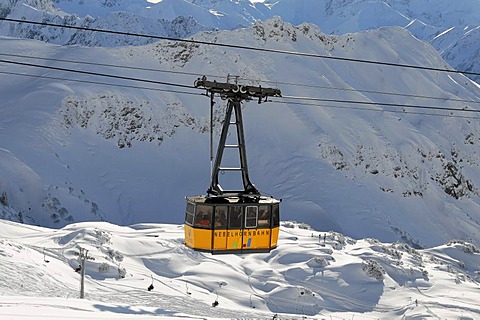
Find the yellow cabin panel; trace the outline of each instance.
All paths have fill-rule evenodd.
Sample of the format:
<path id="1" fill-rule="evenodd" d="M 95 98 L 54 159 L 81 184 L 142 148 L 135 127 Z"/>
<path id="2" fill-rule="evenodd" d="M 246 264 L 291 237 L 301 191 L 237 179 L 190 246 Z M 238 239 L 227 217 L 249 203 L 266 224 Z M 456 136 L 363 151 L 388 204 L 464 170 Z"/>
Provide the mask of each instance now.
<path id="1" fill-rule="evenodd" d="M 249 250 L 262 249 L 270 249 L 271 229 L 248 229 L 244 231 L 243 242 L 243 249 Z"/>
<path id="2" fill-rule="evenodd" d="M 241 230 L 228 230 L 230 231 L 226 231 L 227 235 L 227 249 L 232 250 L 240 250 L 242 247 L 242 235 Z"/>
<path id="3" fill-rule="evenodd" d="M 278 241 L 279 229 L 278 227 L 271 229 L 256 229 L 234 230 L 211 230 L 195 228 L 188 225 L 184 225 L 185 239 L 185 244 L 189 247 L 200 250 L 217 251 L 226 252 L 224 251 L 255 250 L 268 250 L 276 247 Z M 213 248 L 212 245 L 212 235 L 213 237 Z"/>
<path id="4" fill-rule="evenodd" d="M 185 224 L 184 227 L 184 237 L 185 245 L 189 247 L 194 247 L 194 239 L 193 228 L 190 226 Z"/>
<path id="5" fill-rule="evenodd" d="M 214 236 L 214 244 L 213 249 L 216 250 L 226 250 L 227 248 L 227 231 L 225 230 L 214 230 L 213 234 Z"/>
<path id="6" fill-rule="evenodd" d="M 242 249 L 244 250 L 267 249 L 271 248 L 270 241 L 271 229 L 246 229 L 244 230 L 233 230 L 227 231 L 227 249 L 236 250 Z"/>
<path id="7" fill-rule="evenodd" d="M 276 228 L 271 229 L 272 234 L 271 243 L 271 247 L 273 248 L 277 247 L 278 243 L 279 231 L 279 227 L 274 227 Z"/>
<path id="8" fill-rule="evenodd" d="M 185 237 L 185 244 L 192 248 L 204 250 L 212 250 L 212 243 L 211 241 L 212 237 L 212 231 L 207 229 L 201 229 L 190 227 L 192 226 L 185 225 L 184 229 Z"/>

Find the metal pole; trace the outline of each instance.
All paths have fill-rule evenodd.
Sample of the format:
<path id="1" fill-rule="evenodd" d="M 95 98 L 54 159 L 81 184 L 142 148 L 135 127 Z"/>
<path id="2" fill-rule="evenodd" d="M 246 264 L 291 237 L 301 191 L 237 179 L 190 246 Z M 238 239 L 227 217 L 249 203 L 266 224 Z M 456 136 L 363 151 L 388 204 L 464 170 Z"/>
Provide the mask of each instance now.
<path id="1" fill-rule="evenodd" d="M 85 269 L 86 259 L 89 251 L 82 248 L 80 248 L 81 269 L 81 278 L 80 295 L 80 299 L 83 299 L 84 297 L 84 287 L 85 273 Z"/>
<path id="2" fill-rule="evenodd" d="M 210 179 L 212 178 L 213 170 L 213 161 L 214 157 L 213 152 L 213 145 L 214 117 L 213 119 L 214 114 L 213 110 L 215 102 L 214 101 L 214 94 L 215 93 L 211 92 L 211 96 L 210 113 L 210 170 Z"/>

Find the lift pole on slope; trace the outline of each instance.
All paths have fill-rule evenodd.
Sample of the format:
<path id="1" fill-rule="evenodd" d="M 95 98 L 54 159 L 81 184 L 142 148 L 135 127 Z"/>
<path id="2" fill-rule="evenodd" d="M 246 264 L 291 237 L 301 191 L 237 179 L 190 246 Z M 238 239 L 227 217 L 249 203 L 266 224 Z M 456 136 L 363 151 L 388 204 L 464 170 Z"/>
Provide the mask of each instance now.
<path id="1" fill-rule="evenodd" d="M 80 265 L 81 271 L 80 269 L 81 275 L 80 294 L 80 299 L 83 299 L 84 297 L 84 288 L 85 270 L 85 266 L 88 253 L 88 250 L 81 248 L 80 249 L 79 257 L 80 259 Z"/>

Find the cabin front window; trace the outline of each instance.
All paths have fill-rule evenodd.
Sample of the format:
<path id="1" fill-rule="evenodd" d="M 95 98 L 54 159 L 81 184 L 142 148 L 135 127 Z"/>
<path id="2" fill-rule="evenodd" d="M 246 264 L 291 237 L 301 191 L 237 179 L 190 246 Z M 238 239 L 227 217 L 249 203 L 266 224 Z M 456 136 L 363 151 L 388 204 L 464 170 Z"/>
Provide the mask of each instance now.
<path id="1" fill-rule="evenodd" d="M 202 205 L 197 205 L 197 207 L 195 215 L 195 227 L 205 228 L 209 228 L 211 227 L 213 208 L 212 206 Z"/>

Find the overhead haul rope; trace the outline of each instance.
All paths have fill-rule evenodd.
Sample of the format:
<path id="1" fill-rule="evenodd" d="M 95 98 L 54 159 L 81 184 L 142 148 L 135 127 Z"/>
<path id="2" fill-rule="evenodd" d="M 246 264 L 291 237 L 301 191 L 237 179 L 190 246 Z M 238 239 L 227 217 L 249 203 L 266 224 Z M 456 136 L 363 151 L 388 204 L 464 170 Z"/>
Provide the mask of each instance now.
<path id="1" fill-rule="evenodd" d="M 345 91 L 376 94 L 385 95 L 410 97 L 415 98 L 462 102 L 469 103 L 480 103 L 480 101 L 469 100 L 443 97 L 439 97 L 420 95 L 401 93 L 372 90 L 365 90 L 350 88 L 345 88 L 329 86 L 325 86 L 302 83 L 283 82 L 266 80 L 264 79 L 255 79 L 240 77 L 238 79 L 251 82 L 271 83 L 299 87 L 303 87 L 320 89 L 331 90 Z M 0 56 L 5 56 L 10 57 L 42 60 L 74 64 L 78 64 L 116 68 L 142 71 L 166 73 L 193 76 L 198 77 L 204 75 L 203 73 L 187 72 L 154 68 L 149 68 L 100 63 L 74 60 L 41 57 L 37 56 L 3 53 L 0 52 Z M 209 78 L 218 78 L 222 79 L 228 77 L 217 75 L 212 75 L 204 74 Z"/>
<path id="2" fill-rule="evenodd" d="M 126 32 L 94 28 L 65 25 L 27 20 L 7 18 L 0 18 L 1 21 L 30 24 L 79 30 L 105 33 L 154 39 L 161 40 L 165 40 L 195 44 L 223 47 L 255 51 L 291 55 L 334 60 L 379 65 L 397 67 L 443 72 L 480 76 L 480 73 L 476 72 L 461 71 L 450 69 L 446 69 L 414 65 L 376 61 L 371 60 L 350 58 L 324 55 L 313 53 L 264 48 L 258 47 L 252 47 L 241 45 L 220 43 L 189 39 L 185 39 L 169 37 Z"/>

